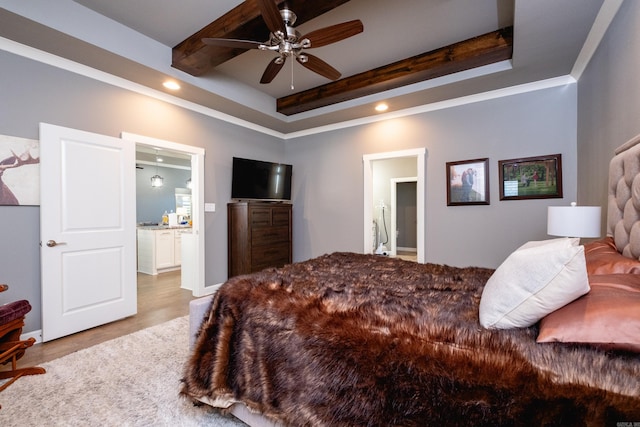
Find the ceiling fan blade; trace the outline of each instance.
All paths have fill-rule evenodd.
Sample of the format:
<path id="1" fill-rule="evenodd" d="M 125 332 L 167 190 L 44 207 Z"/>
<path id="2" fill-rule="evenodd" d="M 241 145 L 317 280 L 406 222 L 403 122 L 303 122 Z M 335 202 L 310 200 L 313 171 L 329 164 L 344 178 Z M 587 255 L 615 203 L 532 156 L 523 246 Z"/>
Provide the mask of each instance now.
<path id="1" fill-rule="evenodd" d="M 284 34 L 287 34 L 286 28 L 281 14 L 278 8 L 274 2 L 274 0 L 257 0 L 257 4 L 262 16 L 262 17 L 270 31 L 273 33 L 280 31 Z"/>
<path id="2" fill-rule="evenodd" d="M 218 38 L 203 38 L 202 42 L 208 45 L 226 47 L 233 48 L 252 49 L 257 48 L 263 43 L 253 41 L 245 40 L 234 39 Z"/>
<path id="3" fill-rule="evenodd" d="M 295 58 L 299 63 L 308 69 L 317 73 L 331 80 L 336 80 L 341 77 L 341 73 L 330 65 L 316 56 L 309 54 L 305 52 L 304 55 L 309 59 L 305 62 L 302 62 L 299 58 Z"/>
<path id="4" fill-rule="evenodd" d="M 359 19 L 350 21 L 315 30 L 301 37 L 300 40 L 307 38 L 311 43 L 310 49 L 323 46 L 340 41 L 360 33 L 363 32 L 363 24 Z"/>
<path id="5" fill-rule="evenodd" d="M 271 82 L 283 67 L 285 61 L 280 57 L 276 57 L 269 63 L 262 76 L 260 82 L 262 84 L 267 84 Z"/>

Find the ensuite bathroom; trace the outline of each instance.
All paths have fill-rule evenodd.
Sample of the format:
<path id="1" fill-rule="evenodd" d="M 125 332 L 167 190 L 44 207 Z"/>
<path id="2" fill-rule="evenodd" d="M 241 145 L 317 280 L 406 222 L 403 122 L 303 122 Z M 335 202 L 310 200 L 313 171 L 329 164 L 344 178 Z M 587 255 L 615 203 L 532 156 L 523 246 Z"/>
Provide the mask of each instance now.
<path id="1" fill-rule="evenodd" d="M 398 257 L 413 261 L 417 260 L 417 167 L 415 158 L 409 157 L 403 157 L 372 161 L 373 193 L 372 232 L 373 252 L 380 255 Z"/>

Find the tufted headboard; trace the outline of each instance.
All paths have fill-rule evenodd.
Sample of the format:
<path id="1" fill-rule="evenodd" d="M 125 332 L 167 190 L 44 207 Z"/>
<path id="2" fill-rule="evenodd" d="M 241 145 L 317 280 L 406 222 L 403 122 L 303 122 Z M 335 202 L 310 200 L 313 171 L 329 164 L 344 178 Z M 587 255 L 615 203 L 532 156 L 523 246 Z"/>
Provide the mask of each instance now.
<path id="1" fill-rule="evenodd" d="M 618 251 L 628 258 L 640 259 L 640 134 L 616 149 L 615 154 L 610 163 L 609 173 L 607 228 L 607 236 L 613 237 Z"/>

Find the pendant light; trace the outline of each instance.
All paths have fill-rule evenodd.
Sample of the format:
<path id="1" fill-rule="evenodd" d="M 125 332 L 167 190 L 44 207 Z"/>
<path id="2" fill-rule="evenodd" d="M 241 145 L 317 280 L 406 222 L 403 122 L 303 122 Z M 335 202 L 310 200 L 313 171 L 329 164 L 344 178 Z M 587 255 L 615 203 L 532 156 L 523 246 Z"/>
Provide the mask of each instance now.
<path id="1" fill-rule="evenodd" d="M 158 173 L 158 160 L 157 149 L 156 151 L 156 173 L 157 174 L 152 177 L 151 178 L 151 186 L 154 187 L 159 187 L 163 186 L 163 177 L 161 177 Z"/>

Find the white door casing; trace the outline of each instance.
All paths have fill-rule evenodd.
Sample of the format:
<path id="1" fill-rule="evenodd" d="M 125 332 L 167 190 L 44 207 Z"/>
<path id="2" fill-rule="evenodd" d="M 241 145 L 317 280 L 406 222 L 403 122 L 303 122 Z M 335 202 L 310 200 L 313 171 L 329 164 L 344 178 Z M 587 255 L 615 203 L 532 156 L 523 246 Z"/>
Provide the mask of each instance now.
<path id="1" fill-rule="evenodd" d="M 424 242 L 425 240 L 425 187 L 426 171 L 425 173 L 426 148 L 418 148 L 398 151 L 363 155 L 364 201 L 363 209 L 364 213 L 364 253 L 372 253 L 373 239 L 371 231 L 371 226 L 373 219 L 373 187 L 372 162 L 378 160 L 408 157 L 416 157 L 417 166 L 417 262 L 424 263 L 426 258 Z"/>
<path id="2" fill-rule="evenodd" d="M 135 179 L 135 144 L 121 139 L 42 123 L 40 123 L 41 212 L 42 325 L 43 341 L 47 341 L 114 321 L 135 314 L 137 310 L 135 222 Z"/>
<path id="3" fill-rule="evenodd" d="M 195 297 L 201 297 L 215 292 L 216 286 L 206 286 L 204 270 L 205 262 L 204 189 L 204 160 L 205 152 L 203 148 L 126 132 L 122 132 L 120 137 L 130 141 L 134 141 L 136 145 L 141 145 L 185 153 L 191 155 L 192 193 L 192 233 L 182 235 L 181 247 L 183 252 L 181 270 L 182 287 L 191 290 Z"/>

